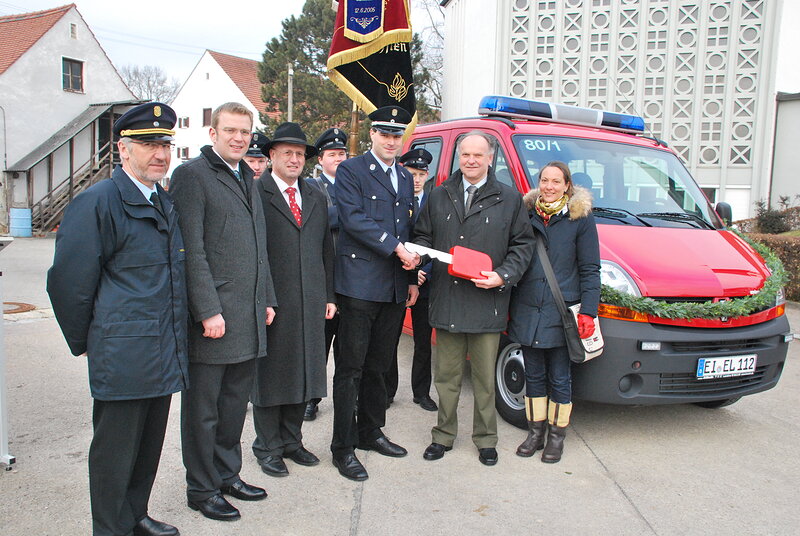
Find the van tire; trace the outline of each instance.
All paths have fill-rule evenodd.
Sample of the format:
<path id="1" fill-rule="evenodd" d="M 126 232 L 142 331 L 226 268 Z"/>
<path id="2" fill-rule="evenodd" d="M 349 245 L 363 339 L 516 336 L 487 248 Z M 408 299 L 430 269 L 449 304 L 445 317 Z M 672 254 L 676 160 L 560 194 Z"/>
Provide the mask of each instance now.
<path id="1" fill-rule="evenodd" d="M 511 341 L 506 335 L 501 336 L 496 366 L 495 383 L 496 391 L 495 395 L 497 411 L 502 418 L 509 423 L 524 430 L 527 426 L 524 403 L 525 387 L 524 364 L 520 345 Z"/>
<path id="2" fill-rule="evenodd" d="M 738 401 L 742 397 L 735 397 L 733 398 L 719 400 L 699 402 L 694 403 L 698 406 L 709 409 L 716 409 L 728 406 L 733 404 Z"/>

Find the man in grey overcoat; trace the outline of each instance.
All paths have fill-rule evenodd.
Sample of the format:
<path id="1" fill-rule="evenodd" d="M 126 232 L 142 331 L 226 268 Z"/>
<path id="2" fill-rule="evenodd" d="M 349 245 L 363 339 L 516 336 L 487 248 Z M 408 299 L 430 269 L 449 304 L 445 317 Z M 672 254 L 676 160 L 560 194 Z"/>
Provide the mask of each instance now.
<path id="1" fill-rule="evenodd" d="M 326 395 L 325 320 L 333 317 L 336 310 L 333 286 L 333 244 L 328 222 L 327 204 L 323 193 L 299 178 L 307 157 L 316 155 L 316 147 L 306 144 L 306 137 L 298 124 L 284 123 L 275 130 L 273 138 L 264 148 L 273 165 L 271 174 L 266 171 L 256 183 L 263 205 L 269 237 L 268 254 L 275 262 L 272 273 L 279 309 L 275 321 L 267 328 L 268 356 L 257 361 L 255 382 L 252 395 L 254 423 L 257 435 L 252 448 L 263 471 L 270 476 L 285 476 L 289 475 L 284 458 L 305 466 L 317 465 L 320 459 L 303 447 L 301 430 L 306 402 Z"/>
<path id="2" fill-rule="evenodd" d="M 239 511 L 224 498 L 223 494 L 242 500 L 266 499 L 266 491 L 241 481 L 241 436 L 257 360 L 267 353 L 266 328 L 275 315 L 276 302 L 267 254 L 264 214 L 252 177 L 252 172 L 242 159 L 249 146 L 252 127 L 252 113 L 240 103 L 225 103 L 213 111 L 210 132 L 212 144 L 201 148 L 201 155 L 178 167 L 173 173 L 170 190 L 180 215 L 179 223 L 185 240 L 187 281 L 190 317 L 189 336 L 189 375 L 192 387 L 183 393 L 181 413 L 183 459 L 186 470 L 188 506 L 211 519 L 234 520 L 240 517 Z"/>

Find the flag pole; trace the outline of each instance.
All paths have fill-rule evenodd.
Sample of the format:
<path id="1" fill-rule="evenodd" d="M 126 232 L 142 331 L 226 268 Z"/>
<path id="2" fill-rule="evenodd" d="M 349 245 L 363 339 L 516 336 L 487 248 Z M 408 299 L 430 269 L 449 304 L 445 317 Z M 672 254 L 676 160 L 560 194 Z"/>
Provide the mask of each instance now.
<path id="1" fill-rule="evenodd" d="M 358 112 L 358 108 L 354 100 L 352 106 L 349 142 L 349 157 L 351 158 L 357 156 L 358 152 L 358 131 L 359 127 Z"/>

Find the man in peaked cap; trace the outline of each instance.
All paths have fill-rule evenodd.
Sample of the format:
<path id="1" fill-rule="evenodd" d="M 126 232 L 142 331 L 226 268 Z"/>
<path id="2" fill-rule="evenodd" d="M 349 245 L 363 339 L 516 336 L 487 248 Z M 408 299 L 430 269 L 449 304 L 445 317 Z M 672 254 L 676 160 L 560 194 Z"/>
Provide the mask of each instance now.
<path id="1" fill-rule="evenodd" d="M 253 180 L 258 179 L 267 168 L 268 164 L 268 159 L 266 154 L 263 149 L 269 141 L 268 137 L 255 131 L 252 135 L 249 147 L 243 158 L 245 162 L 253 171 Z"/>
<path id="2" fill-rule="evenodd" d="M 432 329 L 428 321 L 428 316 L 430 277 L 432 263 L 429 262 L 418 270 L 419 297 L 411 308 L 414 343 L 411 378 L 413 401 L 426 411 L 436 411 L 438 407 L 435 401 L 430 397 L 431 377 L 431 341 Z M 398 160 L 412 174 L 414 185 L 414 211 L 413 222 L 417 220 L 420 210 L 428 198 L 427 191 L 428 167 L 433 159 L 431 153 L 423 148 L 415 148 L 402 155 Z M 397 351 L 386 379 L 387 387 L 387 395 L 391 401 L 398 387 Z M 398 339 L 401 334 L 401 329 L 398 333 Z"/>
<path id="3" fill-rule="evenodd" d="M 417 296 L 416 274 L 412 271 L 419 262 L 419 256 L 409 252 L 403 245 L 411 233 L 413 210 L 413 182 L 409 172 L 396 164 L 395 157 L 402 144 L 401 137 L 411 117 L 404 109 L 392 106 L 378 109 L 370 114 L 372 149 L 366 154 L 341 162 L 336 173 L 336 194 L 340 226 L 335 272 L 335 285 L 341 316 L 339 329 L 340 355 L 336 358 L 333 385 L 334 419 L 332 444 L 333 463 L 344 477 L 359 481 L 368 479 L 367 471 L 355 455 L 356 447 L 392 457 L 401 457 L 407 454 L 406 449 L 390 441 L 384 434 L 387 396 L 384 375 L 388 371 L 396 343 L 396 334 L 403 320 L 405 307 L 414 303 Z"/>
<path id="4" fill-rule="evenodd" d="M 103 180 L 76 197 L 69 205 L 57 235 L 53 265 L 48 274 L 47 289 L 58 321 L 72 354 L 87 356 L 93 407 L 93 437 L 89 452 L 89 482 L 94 535 L 178 535 L 177 528 L 148 517 L 148 503 L 160 459 L 172 394 L 188 387 L 187 332 L 187 308 L 183 241 L 170 195 L 159 185 L 169 167 L 176 114 L 168 105 L 155 102 L 136 106 L 119 118 L 113 128 L 122 162 L 109 179 Z"/>
<path id="5" fill-rule="evenodd" d="M 318 138 L 315 144 L 318 162 L 322 169 L 320 176 L 307 178 L 306 182 L 316 187 L 324 194 L 327 206 L 329 227 L 332 234 L 334 251 L 337 243 L 339 231 L 339 221 L 336 203 L 335 181 L 336 171 L 340 163 L 347 158 L 346 146 L 347 136 L 345 132 L 338 128 L 329 128 Z M 335 357 L 339 352 L 339 340 L 336 335 L 339 323 L 339 313 L 325 323 L 325 355 L 327 360 L 332 344 Z M 314 398 L 308 402 L 304 414 L 304 419 L 310 421 L 315 419 L 321 398 Z"/>
<path id="6" fill-rule="evenodd" d="M 272 172 L 263 174 L 255 184 L 263 203 L 266 225 L 269 232 L 268 255 L 275 260 L 272 272 L 279 313 L 267 330 L 268 356 L 257 362 L 255 380 L 251 396 L 256 437 L 252 449 L 263 471 L 270 476 L 282 477 L 289 474 L 284 458 L 305 466 L 317 465 L 320 460 L 303 446 L 301 430 L 306 403 L 311 399 L 325 397 L 327 385 L 324 326 L 326 319 L 332 318 L 336 311 L 333 283 L 334 254 L 324 194 L 300 179 L 306 159 L 316 154 L 316 147 L 306 144 L 306 136 L 297 123 L 284 123 L 275 130 L 273 138 L 265 147 L 273 164 Z"/>

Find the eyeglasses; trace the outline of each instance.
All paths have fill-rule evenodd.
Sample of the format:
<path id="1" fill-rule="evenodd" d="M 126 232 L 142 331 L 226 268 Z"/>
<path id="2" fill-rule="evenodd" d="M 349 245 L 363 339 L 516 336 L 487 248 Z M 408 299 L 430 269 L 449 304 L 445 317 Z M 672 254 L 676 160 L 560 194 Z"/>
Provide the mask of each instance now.
<path id="1" fill-rule="evenodd" d="M 281 150 L 283 151 L 277 151 L 277 154 L 288 159 L 294 157 L 300 159 L 305 159 L 305 152 L 303 151 Z"/>
<path id="2" fill-rule="evenodd" d="M 230 136 L 236 135 L 234 134 L 239 133 L 243 136 L 241 137 L 249 138 L 251 135 L 251 131 L 244 129 L 238 129 L 230 127 L 225 127 L 220 129 L 221 131 Z"/>
<path id="3" fill-rule="evenodd" d="M 154 152 L 162 148 L 166 149 L 170 151 L 175 148 L 175 144 L 167 142 L 145 141 L 139 141 L 132 140 L 130 142 L 140 146 L 145 150 L 149 152 Z"/>

